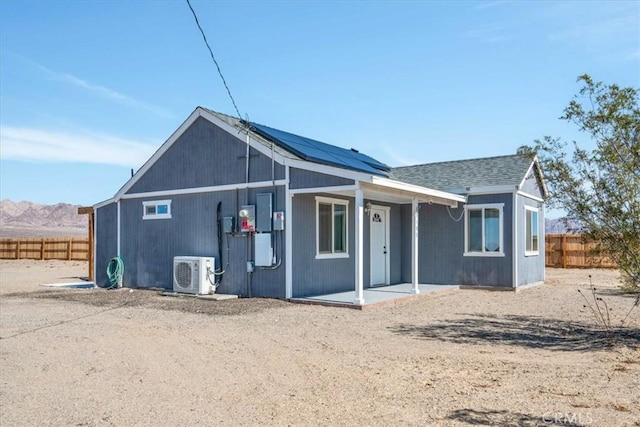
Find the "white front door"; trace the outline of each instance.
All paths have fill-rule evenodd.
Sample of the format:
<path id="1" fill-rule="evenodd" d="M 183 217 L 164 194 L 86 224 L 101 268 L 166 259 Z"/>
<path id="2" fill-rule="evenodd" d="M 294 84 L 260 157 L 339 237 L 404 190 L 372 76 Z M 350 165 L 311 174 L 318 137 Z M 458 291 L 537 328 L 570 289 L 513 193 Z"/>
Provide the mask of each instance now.
<path id="1" fill-rule="evenodd" d="M 369 215 L 370 219 L 370 286 L 389 284 L 388 275 L 389 262 L 388 231 L 388 218 L 389 210 L 373 207 L 372 208 Z"/>

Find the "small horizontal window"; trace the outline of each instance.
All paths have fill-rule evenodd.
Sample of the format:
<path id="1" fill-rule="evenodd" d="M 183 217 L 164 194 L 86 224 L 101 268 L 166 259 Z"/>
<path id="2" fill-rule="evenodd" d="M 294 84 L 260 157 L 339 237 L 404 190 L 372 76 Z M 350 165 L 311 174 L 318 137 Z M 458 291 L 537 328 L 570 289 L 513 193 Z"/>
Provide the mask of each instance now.
<path id="1" fill-rule="evenodd" d="M 143 201 L 143 219 L 171 219 L 171 200 L 160 200 L 158 201 Z"/>

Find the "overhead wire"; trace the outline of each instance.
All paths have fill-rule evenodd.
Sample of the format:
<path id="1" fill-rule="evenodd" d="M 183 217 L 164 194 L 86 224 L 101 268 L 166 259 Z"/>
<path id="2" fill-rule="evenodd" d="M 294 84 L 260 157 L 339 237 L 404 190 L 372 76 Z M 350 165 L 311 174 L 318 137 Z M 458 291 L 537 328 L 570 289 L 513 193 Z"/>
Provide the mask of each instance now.
<path id="1" fill-rule="evenodd" d="M 189 0 L 186 0 L 195 20 L 197 26 L 209 51 L 211 57 L 217 69 L 219 75 L 223 83 L 225 88 L 237 114 L 238 119 L 242 120 L 242 117 L 237 106 L 226 81 L 223 75 L 219 65 L 215 57 L 207 39 L 205 33 L 200 24 L 197 16 L 195 11 L 192 6 Z"/>

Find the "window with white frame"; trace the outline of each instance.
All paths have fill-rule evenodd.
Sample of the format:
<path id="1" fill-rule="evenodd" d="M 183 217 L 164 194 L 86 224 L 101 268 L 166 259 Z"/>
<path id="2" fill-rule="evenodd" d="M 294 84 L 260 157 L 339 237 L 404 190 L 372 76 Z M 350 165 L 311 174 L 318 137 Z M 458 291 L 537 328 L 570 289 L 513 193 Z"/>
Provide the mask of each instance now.
<path id="1" fill-rule="evenodd" d="M 156 201 L 143 201 L 143 220 L 152 219 L 171 219 L 171 200 L 158 200 Z"/>
<path id="2" fill-rule="evenodd" d="M 504 204 L 485 204 L 481 205 L 465 205 L 465 256 L 504 256 L 503 237 L 503 210 Z"/>
<path id="3" fill-rule="evenodd" d="M 539 251 L 539 243 L 538 220 L 538 209 L 533 207 L 525 206 L 525 255 L 538 255 Z"/>
<path id="4" fill-rule="evenodd" d="M 347 224 L 348 220 L 348 201 L 339 199 L 335 199 L 317 196 L 316 199 L 316 258 L 335 258 L 348 257 L 348 228 Z"/>

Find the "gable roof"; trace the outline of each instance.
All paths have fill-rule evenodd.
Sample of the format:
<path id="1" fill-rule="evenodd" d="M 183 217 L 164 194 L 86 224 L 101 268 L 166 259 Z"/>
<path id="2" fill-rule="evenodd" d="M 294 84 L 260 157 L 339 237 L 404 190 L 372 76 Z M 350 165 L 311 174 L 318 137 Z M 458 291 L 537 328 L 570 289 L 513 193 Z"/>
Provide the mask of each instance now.
<path id="1" fill-rule="evenodd" d="M 387 177 L 391 168 L 387 165 L 354 149 L 347 149 L 281 130 L 249 121 L 251 134 L 258 136 L 257 140 L 266 140 L 269 147 L 273 143 L 278 147 L 281 155 L 284 150 L 300 159 L 316 163 Z M 246 122 L 233 117 L 204 108 L 199 107 L 220 119 L 239 129 L 246 129 Z"/>
<path id="2" fill-rule="evenodd" d="M 444 191 L 459 193 L 466 193 L 468 188 L 489 187 L 506 187 L 519 188 L 523 181 L 529 173 L 531 168 L 535 167 L 538 180 L 543 183 L 537 160 L 517 154 L 484 158 L 425 164 L 394 168 L 391 171 L 390 177 L 403 182 Z M 543 193 L 547 193 L 542 183 Z"/>

